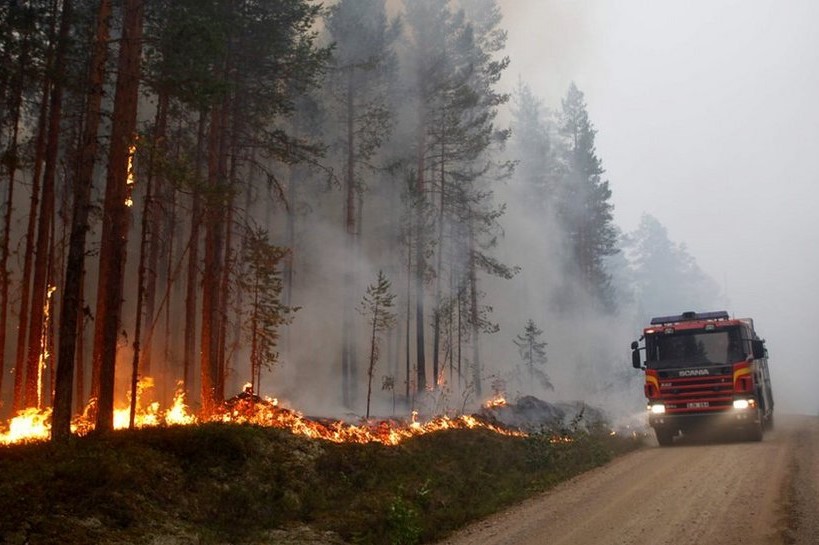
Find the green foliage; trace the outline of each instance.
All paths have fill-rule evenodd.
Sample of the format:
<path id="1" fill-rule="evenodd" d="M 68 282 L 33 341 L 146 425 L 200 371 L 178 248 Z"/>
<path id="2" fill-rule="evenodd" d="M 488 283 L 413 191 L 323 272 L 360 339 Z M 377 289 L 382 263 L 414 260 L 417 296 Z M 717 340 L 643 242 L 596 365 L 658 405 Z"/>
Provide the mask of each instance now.
<path id="1" fill-rule="evenodd" d="M 613 221 L 613 208 L 609 183 L 601 178 L 604 172 L 601 161 L 596 153 L 595 142 L 596 130 L 589 119 L 583 93 L 572 83 L 562 103 L 559 131 L 563 139 L 563 160 L 565 168 L 558 204 L 558 211 L 567 235 L 568 250 L 572 258 L 572 267 L 580 276 L 584 288 L 605 308 L 611 310 L 614 305 L 610 284 L 610 278 L 604 263 L 605 258 L 618 253 L 617 242 L 618 233 Z"/>
<path id="2" fill-rule="evenodd" d="M 544 366 L 548 360 L 545 349 L 548 343 L 539 340 L 544 331 L 538 328 L 532 319 L 528 319 L 522 334 L 519 334 L 513 342 L 518 348 L 521 359 L 529 379 L 530 385 L 537 377 L 543 388 L 553 390 L 554 388 L 547 375 L 539 366 Z"/>
<path id="3" fill-rule="evenodd" d="M 552 443 L 553 434 L 540 434 L 524 439 L 504 436 L 484 430 L 452 430 L 418 437 L 396 447 L 373 444 L 333 444 L 294 436 L 285 431 L 251 426 L 212 424 L 118 432 L 109 436 L 78 438 L 64 445 L 40 444 L 0 448 L 0 535 L 23 536 L 33 543 L 78 544 L 93 542 L 146 542 L 153 538 L 241 544 L 258 542 L 272 529 L 306 523 L 318 530 L 334 532 L 347 542 L 367 544 L 412 544 L 437 540 L 466 523 L 503 508 L 549 486 L 639 446 L 635 440 L 613 437 L 604 428 L 572 433 L 573 442 Z"/>
<path id="4" fill-rule="evenodd" d="M 277 348 L 280 327 L 289 323 L 292 319 L 292 314 L 298 309 L 282 304 L 281 295 L 283 287 L 279 265 L 281 261 L 287 254 L 288 250 L 269 244 L 267 232 L 258 228 L 249 234 L 246 240 L 244 256 L 245 271 L 239 279 L 239 284 L 250 296 L 246 304 L 244 326 L 247 337 L 251 345 L 251 363 L 254 370 L 254 380 L 259 370 L 263 367 L 271 368 L 278 360 Z"/>
<path id="5" fill-rule="evenodd" d="M 396 322 L 396 315 L 392 310 L 396 295 L 391 292 L 391 285 L 383 271 L 379 270 L 376 282 L 368 286 L 365 294 L 357 310 L 366 317 L 370 328 L 370 346 L 368 370 L 368 385 L 366 418 L 369 418 L 372 384 L 375 368 L 379 354 L 379 333 L 392 329 Z"/>
<path id="6" fill-rule="evenodd" d="M 391 283 L 382 270 L 378 270 L 376 282 L 368 286 L 365 294 L 357 310 L 368 319 L 367 321 L 373 331 L 377 333 L 389 330 L 395 325 L 396 319 L 396 314 L 390 310 L 394 307 L 396 295 L 391 292 Z"/>
<path id="7" fill-rule="evenodd" d="M 409 503 L 399 497 L 394 500 L 389 505 L 386 521 L 388 532 L 389 543 L 393 545 L 414 545 L 420 542 L 421 536 L 421 527 L 417 510 Z"/>

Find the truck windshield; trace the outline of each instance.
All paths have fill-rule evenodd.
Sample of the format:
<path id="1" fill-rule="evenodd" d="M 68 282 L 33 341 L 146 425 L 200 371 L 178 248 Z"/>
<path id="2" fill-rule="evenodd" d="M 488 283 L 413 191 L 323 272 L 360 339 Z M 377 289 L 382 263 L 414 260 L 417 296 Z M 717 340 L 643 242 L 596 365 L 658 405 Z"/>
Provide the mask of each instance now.
<path id="1" fill-rule="evenodd" d="M 675 332 L 674 334 L 658 334 L 647 337 L 647 361 L 650 368 L 676 368 L 696 366 L 721 365 L 743 360 L 745 356 L 742 346 L 742 341 L 737 329 L 722 329 L 717 331 L 707 332 L 700 330 Z"/>

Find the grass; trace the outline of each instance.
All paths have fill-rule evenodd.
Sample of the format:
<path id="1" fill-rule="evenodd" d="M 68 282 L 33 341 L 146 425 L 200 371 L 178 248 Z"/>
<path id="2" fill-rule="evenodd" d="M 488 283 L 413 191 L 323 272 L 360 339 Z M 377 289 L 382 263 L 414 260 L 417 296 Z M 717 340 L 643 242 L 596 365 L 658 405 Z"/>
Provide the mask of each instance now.
<path id="1" fill-rule="evenodd" d="M 373 444 L 336 444 L 293 436 L 285 431 L 251 426 L 208 424 L 197 426 L 117 432 L 106 437 L 76 438 L 66 445 L 36 444 L 0 448 L 0 532 L 5 544 L 156 543 L 262 543 L 275 529 L 307 525 L 316 532 L 332 532 L 338 543 L 411 545 L 435 541 L 465 524 L 510 505 L 640 445 L 639 440 L 611 436 L 604 429 L 575 433 L 571 443 L 552 443 L 548 433 L 522 438 L 507 437 L 485 430 L 452 430 L 416 437 L 396 447 Z"/>

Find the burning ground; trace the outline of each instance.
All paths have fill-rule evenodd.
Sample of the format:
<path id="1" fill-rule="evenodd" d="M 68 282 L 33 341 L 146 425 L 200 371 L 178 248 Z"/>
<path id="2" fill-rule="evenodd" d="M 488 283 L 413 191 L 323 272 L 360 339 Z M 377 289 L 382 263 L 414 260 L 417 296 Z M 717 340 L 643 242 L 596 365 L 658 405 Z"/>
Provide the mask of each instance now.
<path id="1" fill-rule="evenodd" d="M 433 541 L 476 518 L 486 515 L 637 446 L 641 441 L 612 434 L 606 427 L 592 426 L 555 441 L 555 434 L 507 435 L 483 425 L 411 435 L 398 443 L 318 440 L 285 428 L 262 425 L 212 422 L 181 426 L 161 426 L 119 431 L 107 436 L 79 436 L 62 447 L 47 443 L 16 444 L 0 448 L 0 533 L 7 543 L 253 543 L 286 542 L 284 536 L 302 535 L 291 542 L 356 543 L 420 543 Z"/>

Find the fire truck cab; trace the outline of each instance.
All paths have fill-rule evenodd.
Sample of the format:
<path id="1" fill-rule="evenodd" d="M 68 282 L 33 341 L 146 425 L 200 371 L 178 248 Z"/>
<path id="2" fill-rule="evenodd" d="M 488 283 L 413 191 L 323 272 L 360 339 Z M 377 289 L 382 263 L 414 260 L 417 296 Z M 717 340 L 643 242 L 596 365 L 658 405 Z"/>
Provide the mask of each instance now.
<path id="1" fill-rule="evenodd" d="M 773 399 L 765 343 L 756 335 L 752 318 L 731 319 L 726 311 L 709 312 L 687 312 L 677 315 L 654 317 L 642 333 L 643 348 L 637 340 L 631 344 L 633 367 L 645 371 L 645 393 L 648 403 L 649 422 L 661 446 L 670 446 L 679 433 L 685 434 L 718 426 L 739 429 L 747 440 L 760 441 L 765 430 L 773 427 Z M 641 357 L 640 350 L 645 350 L 645 362 Z"/>

